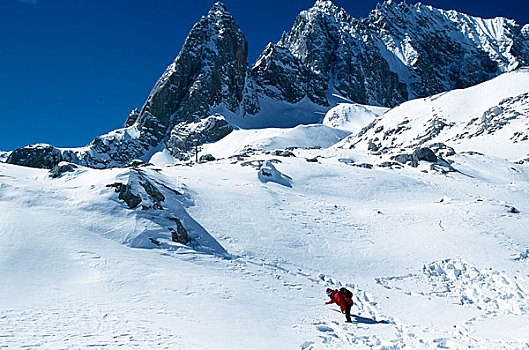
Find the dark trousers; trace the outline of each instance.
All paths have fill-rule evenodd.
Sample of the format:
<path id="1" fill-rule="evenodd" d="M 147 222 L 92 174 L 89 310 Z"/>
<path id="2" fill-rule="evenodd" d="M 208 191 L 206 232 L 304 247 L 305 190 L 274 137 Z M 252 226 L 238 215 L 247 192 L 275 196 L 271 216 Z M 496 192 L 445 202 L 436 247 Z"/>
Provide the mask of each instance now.
<path id="1" fill-rule="evenodd" d="M 346 304 L 345 314 L 347 322 L 351 322 L 351 318 L 350 314 L 351 308 L 353 304 L 352 303 L 350 304 Z"/>

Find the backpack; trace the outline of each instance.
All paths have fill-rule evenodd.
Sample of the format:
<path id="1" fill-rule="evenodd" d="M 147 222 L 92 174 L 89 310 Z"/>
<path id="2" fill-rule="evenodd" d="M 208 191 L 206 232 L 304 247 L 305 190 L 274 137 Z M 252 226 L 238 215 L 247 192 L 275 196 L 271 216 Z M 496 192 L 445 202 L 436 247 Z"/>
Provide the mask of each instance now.
<path id="1" fill-rule="evenodd" d="M 340 293 L 346 297 L 350 299 L 352 299 L 353 295 L 351 291 L 350 291 L 344 287 L 343 287 L 339 289 L 339 293 Z"/>

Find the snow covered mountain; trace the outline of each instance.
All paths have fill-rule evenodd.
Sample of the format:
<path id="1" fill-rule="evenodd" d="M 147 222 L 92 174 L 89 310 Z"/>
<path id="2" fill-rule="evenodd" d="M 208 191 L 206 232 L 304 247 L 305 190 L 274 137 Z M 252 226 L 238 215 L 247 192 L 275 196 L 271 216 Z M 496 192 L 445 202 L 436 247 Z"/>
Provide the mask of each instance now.
<path id="1" fill-rule="evenodd" d="M 330 1 L 317 0 L 313 7 L 300 13 L 291 29 L 275 44 L 270 43 L 250 69 L 247 59 L 247 44 L 244 34 L 224 5 L 219 2 L 193 26 L 179 54 L 158 80 L 142 108 L 131 111 L 122 129 L 97 137 L 86 148 L 58 150 L 63 160 L 93 167 L 123 166 L 134 159 L 149 160 L 154 153 L 167 149 L 175 158 L 187 158 L 194 145 L 217 141 L 237 128 L 290 127 L 298 125 L 321 122 L 323 114 L 339 102 L 337 95 L 356 103 L 392 107 L 413 98 L 424 97 L 457 88 L 465 88 L 529 64 L 529 29 L 505 18 L 483 19 L 419 4 L 413 5 L 389 0 L 379 5 L 364 19 L 356 19 Z M 38 149 L 33 147 L 25 153 Z"/>
<path id="2" fill-rule="evenodd" d="M 380 4 L 365 19 L 357 20 L 331 2 L 319 0 L 312 9 L 304 11 L 298 16 L 292 29 L 283 35 L 277 46 L 286 50 L 319 76 L 326 86 L 325 91 L 329 89 L 337 91 L 354 102 L 392 107 L 407 100 L 480 83 L 504 72 L 529 64 L 529 43 L 527 33 L 515 22 L 504 18 L 484 19 L 470 16 L 453 11 L 447 11 L 420 4 L 412 5 L 402 2 L 386 1 Z"/>
<path id="3" fill-rule="evenodd" d="M 394 152 L 404 148 L 411 149 L 428 145 L 444 144 L 458 151 L 475 151 L 511 160 L 521 160 L 529 158 L 529 69 L 521 68 L 514 72 L 504 74 L 491 80 L 466 89 L 452 91 L 425 98 L 406 102 L 375 119 L 360 132 L 349 137 L 340 143 L 339 147 L 362 149 L 383 152 Z"/>

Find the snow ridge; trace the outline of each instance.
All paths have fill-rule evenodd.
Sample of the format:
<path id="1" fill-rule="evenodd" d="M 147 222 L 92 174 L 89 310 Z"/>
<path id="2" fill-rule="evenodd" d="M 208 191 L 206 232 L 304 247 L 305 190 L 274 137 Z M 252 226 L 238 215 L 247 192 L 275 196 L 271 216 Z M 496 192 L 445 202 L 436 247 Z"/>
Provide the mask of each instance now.
<path id="1" fill-rule="evenodd" d="M 478 151 L 508 159 L 516 159 L 528 156 L 526 146 L 529 139 L 529 122 L 527 118 L 529 107 L 527 88 L 529 81 L 529 69 L 520 69 L 514 72 L 504 74 L 492 80 L 467 89 L 453 91 L 426 98 L 407 102 L 385 113 L 383 117 L 376 119 L 357 134 L 352 135 L 341 143 L 339 147 L 351 147 L 386 152 L 393 149 L 418 147 L 428 144 L 443 143 L 459 151 Z"/>

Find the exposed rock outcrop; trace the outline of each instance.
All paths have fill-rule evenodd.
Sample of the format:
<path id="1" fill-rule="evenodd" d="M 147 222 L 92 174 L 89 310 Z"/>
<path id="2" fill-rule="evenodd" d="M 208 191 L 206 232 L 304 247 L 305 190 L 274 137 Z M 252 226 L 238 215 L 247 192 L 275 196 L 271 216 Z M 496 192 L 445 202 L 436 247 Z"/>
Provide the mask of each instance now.
<path id="1" fill-rule="evenodd" d="M 176 224 L 176 229 L 170 228 L 169 229 L 172 235 L 172 241 L 175 242 L 183 244 L 187 244 L 191 242 L 191 238 L 180 220 L 177 218 L 173 217 L 169 219 L 172 221 Z"/>
<path id="2" fill-rule="evenodd" d="M 51 169 L 61 162 L 62 158 L 62 155 L 60 150 L 48 144 L 37 144 L 33 145 L 27 146 L 14 150 L 8 157 L 6 163 L 36 168 Z"/>
<path id="3" fill-rule="evenodd" d="M 61 162 L 55 166 L 51 169 L 49 173 L 49 177 L 53 178 L 57 178 L 68 172 L 74 172 L 77 167 L 77 165 L 71 163 L 65 162 Z"/>

